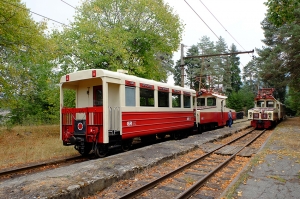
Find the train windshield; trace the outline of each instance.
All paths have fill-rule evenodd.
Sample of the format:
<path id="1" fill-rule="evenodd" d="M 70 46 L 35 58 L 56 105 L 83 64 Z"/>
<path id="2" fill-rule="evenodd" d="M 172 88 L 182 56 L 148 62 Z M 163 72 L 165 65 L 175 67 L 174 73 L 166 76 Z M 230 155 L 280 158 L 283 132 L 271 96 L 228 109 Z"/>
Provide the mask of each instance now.
<path id="1" fill-rule="evenodd" d="M 267 107 L 274 107 L 274 101 L 267 101 L 266 103 Z"/>
<path id="2" fill-rule="evenodd" d="M 207 106 L 216 106 L 216 98 L 207 98 Z"/>
<path id="3" fill-rule="evenodd" d="M 257 107 L 264 107 L 264 101 L 257 101 L 256 106 Z"/>
<path id="4" fill-rule="evenodd" d="M 198 98 L 197 101 L 197 106 L 205 106 L 205 98 Z"/>

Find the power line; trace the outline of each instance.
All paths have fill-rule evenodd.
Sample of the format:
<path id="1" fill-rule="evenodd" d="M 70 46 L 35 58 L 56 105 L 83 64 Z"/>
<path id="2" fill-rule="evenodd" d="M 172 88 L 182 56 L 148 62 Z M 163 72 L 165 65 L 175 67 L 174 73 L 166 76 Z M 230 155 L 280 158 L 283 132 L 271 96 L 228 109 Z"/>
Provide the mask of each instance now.
<path id="1" fill-rule="evenodd" d="M 186 3 L 193 11 L 201 20 L 211 31 L 217 38 L 220 42 L 221 40 L 216 34 L 209 26 L 200 16 L 192 7 L 186 0 L 184 0 Z M 216 18 L 215 16 L 215 18 L 222 26 L 227 32 L 231 35 L 225 28 Z M 236 40 L 235 41 L 244 49 Z M 240 63 L 244 68 L 244 66 L 240 61 Z M 202 2 L 201 3 L 208 9 Z M 230 51 L 230 48 L 229 50 L 227 46 L 227 50 Z M 214 16 L 214 15 L 210 12 L 213 16 Z"/>
<path id="2" fill-rule="evenodd" d="M 63 0 L 61 0 L 62 2 L 73 8 L 77 10 L 77 8 L 68 3 Z"/>
<path id="3" fill-rule="evenodd" d="M 244 50 L 245 50 L 241 45 L 230 33 L 222 24 L 214 15 L 208 8 L 201 0 L 199 0 L 201 3 L 210 13 L 218 22 L 224 29 L 234 40 L 235 42 L 236 40 L 237 44 L 239 44 L 240 47 Z"/>
<path id="4" fill-rule="evenodd" d="M 5 0 L 0 0 L 1 1 L 3 2 L 19 8 L 27 11 L 34 14 L 47 19 L 60 24 L 64 26 L 68 26 L 67 27 L 69 26 L 65 24 L 56 20 L 50 18 L 45 16 L 32 11 L 30 9 L 26 8 L 20 6 L 9 2 Z"/>
<path id="5" fill-rule="evenodd" d="M 188 4 L 186 0 L 184 0 L 186 3 L 194 12 L 201 20 L 211 31 L 218 39 L 219 41 L 220 39 L 216 34 L 208 25 L 200 16 L 190 5 L 189 2 Z"/>

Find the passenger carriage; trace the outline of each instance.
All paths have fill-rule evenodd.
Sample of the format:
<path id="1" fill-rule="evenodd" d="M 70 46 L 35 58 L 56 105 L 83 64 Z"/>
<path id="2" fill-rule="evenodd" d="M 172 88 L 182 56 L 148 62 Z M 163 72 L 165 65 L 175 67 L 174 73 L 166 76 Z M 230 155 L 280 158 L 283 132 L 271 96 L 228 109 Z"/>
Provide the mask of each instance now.
<path id="1" fill-rule="evenodd" d="M 87 154 L 92 150 L 100 157 L 105 156 L 112 147 L 122 146 L 123 151 L 128 149 L 132 143 L 133 138 L 139 137 L 144 141 L 154 139 L 157 137 L 163 137 L 168 133 L 176 139 L 183 135 L 180 133 L 192 129 L 194 125 L 193 98 L 194 100 L 197 93 L 193 90 L 176 86 L 171 86 L 167 84 L 133 76 L 118 72 L 114 72 L 101 69 L 92 69 L 74 72 L 61 77 L 60 86 L 61 93 L 60 100 L 61 113 L 60 134 L 64 145 L 75 145 L 75 148 L 83 155 Z M 75 107 L 65 107 L 65 96 L 66 90 L 74 90 Z"/>
<path id="2" fill-rule="evenodd" d="M 236 114 L 235 110 L 227 108 L 226 106 L 226 102 L 227 96 L 225 96 L 219 93 L 212 91 L 214 90 L 201 89 L 197 94 L 197 108 L 196 110 L 195 121 L 197 125 L 199 133 L 200 132 L 208 130 L 212 130 L 218 127 L 223 127 L 227 125 L 228 123 L 228 112 L 231 111 L 233 121 L 234 120 L 236 119 Z"/>
<path id="3" fill-rule="evenodd" d="M 263 89 L 259 89 L 259 91 L 256 97 L 255 98 L 254 104 L 254 108 L 248 110 L 248 119 L 251 120 L 251 126 L 256 128 L 263 129 L 267 129 L 277 124 L 277 123 L 285 118 L 285 106 L 280 102 L 274 98 L 273 93 L 275 89 L 273 88 L 261 88 Z"/>

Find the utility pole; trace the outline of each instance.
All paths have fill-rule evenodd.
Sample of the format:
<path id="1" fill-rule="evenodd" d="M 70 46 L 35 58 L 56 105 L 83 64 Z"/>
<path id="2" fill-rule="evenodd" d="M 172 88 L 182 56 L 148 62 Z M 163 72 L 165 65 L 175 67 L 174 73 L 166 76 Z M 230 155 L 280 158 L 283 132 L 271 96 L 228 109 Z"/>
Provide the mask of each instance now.
<path id="1" fill-rule="evenodd" d="M 181 87 L 184 87 L 184 44 L 181 44 L 181 65 L 180 63 L 181 69 Z"/>
<path id="2" fill-rule="evenodd" d="M 201 65 L 199 79 L 199 90 L 200 92 L 202 81 L 202 69 L 204 66 L 204 57 L 202 57 Z"/>

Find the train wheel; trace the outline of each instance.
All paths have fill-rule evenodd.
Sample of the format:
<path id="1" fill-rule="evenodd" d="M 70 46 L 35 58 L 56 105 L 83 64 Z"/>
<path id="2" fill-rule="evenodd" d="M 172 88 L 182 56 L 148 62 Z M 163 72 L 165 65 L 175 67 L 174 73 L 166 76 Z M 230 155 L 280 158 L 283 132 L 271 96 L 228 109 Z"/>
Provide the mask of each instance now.
<path id="1" fill-rule="evenodd" d="M 124 140 L 122 143 L 122 151 L 127 152 L 125 151 L 129 151 L 132 145 L 132 139 L 128 139 L 130 140 Z"/>
<path id="2" fill-rule="evenodd" d="M 201 125 L 198 125 L 197 130 L 199 134 L 202 134 L 202 129 Z"/>
<path id="3" fill-rule="evenodd" d="M 101 144 L 101 145 L 96 146 L 95 154 L 99 157 L 101 158 L 105 157 L 108 153 L 108 149 L 106 145 Z"/>
<path id="4" fill-rule="evenodd" d="M 161 134 L 157 134 L 157 137 L 160 139 L 164 139 L 166 135 L 167 134 L 162 133 Z"/>
<path id="5" fill-rule="evenodd" d="M 79 150 L 79 152 L 82 156 L 86 156 L 89 155 L 89 154 L 92 149 L 92 144 L 90 143 L 85 143 L 84 149 L 83 150 Z"/>
<path id="6" fill-rule="evenodd" d="M 189 134 L 189 130 L 186 130 L 181 134 L 182 138 L 187 138 Z"/>
<path id="7" fill-rule="evenodd" d="M 142 143 L 147 144 L 148 144 L 152 143 L 156 141 L 156 135 L 154 134 L 155 135 L 150 135 L 141 137 L 141 139 Z"/>
<path id="8" fill-rule="evenodd" d="M 175 140 L 179 140 L 181 137 L 181 135 L 179 131 L 175 131 L 177 132 L 172 133 L 172 138 Z"/>

